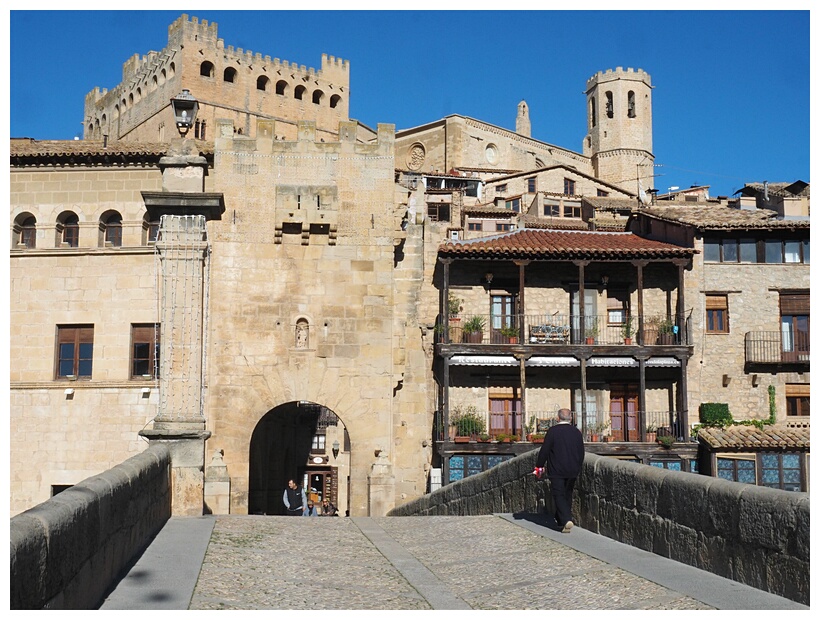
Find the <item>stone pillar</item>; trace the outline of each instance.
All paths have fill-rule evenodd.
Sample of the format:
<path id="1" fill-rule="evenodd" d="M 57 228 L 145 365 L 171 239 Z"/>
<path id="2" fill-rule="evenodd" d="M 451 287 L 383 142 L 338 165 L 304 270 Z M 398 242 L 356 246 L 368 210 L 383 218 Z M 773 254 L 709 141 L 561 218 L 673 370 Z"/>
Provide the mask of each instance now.
<path id="1" fill-rule="evenodd" d="M 376 461 L 372 464 L 370 474 L 368 478 L 368 516 L 386 516 L 387 512 L 395 507 L 395 479 L 387 453 L 382 450 L 376 450 Z"/>
<path id="2" fill-rule="evenodd" d="M 231 487 L 230 478 L 227 471 L 227 467 L 223 460 L 224 450 L 216 450 L 213 455 L 211 462 L 205 470 L 204 485 L 205 509 L 205 514 L 230 514 L 230 491 Z"/>

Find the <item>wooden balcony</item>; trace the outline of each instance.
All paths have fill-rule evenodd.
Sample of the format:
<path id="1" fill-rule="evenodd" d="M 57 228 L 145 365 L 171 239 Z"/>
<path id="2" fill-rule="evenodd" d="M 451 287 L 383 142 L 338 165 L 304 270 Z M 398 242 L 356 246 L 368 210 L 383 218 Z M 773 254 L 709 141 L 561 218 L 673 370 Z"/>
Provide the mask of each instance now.
<path id="1" fill-rule="evenodd" d="M 745 351 L 746 363 L 750 365 L 781 365 L 785 364 L 809 367 L 810 349 L 810 337 L 808 332 L 758 331 L 745 333 Z"/>

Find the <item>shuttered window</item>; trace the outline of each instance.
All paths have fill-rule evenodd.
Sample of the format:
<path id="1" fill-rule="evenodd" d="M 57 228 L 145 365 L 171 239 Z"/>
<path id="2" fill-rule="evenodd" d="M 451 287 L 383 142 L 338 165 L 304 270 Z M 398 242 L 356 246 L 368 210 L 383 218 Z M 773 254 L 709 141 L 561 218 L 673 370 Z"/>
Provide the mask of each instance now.
<path id="1" fill-rule="evenodd" d="M 729 333 L 728 312 L 728 297 L 724 294 L 706 294 L 706 333 Z"/>

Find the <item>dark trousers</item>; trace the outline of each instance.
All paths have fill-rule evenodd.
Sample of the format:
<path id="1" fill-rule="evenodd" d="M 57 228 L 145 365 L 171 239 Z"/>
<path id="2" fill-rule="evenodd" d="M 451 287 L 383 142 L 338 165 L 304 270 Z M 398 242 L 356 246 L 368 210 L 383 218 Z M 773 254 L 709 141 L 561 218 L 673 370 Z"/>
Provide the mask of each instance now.
<path id="1" fill-rule="evenodd" d="M 287 509 L 287 515 L 290 516 L 302 516 L 302 509 L 301 507 L 294 510 L 290 509 Z"/>
<path id="2" fill-rule="evenodd" d="M 576 478 L 564 478 L 550 477 L 551 494 L 554 500 L 556 521 L 559 527 L 563 527 L 567 521 L 572 520 L 571 510 L 572 506 L 572 496 Z"/>

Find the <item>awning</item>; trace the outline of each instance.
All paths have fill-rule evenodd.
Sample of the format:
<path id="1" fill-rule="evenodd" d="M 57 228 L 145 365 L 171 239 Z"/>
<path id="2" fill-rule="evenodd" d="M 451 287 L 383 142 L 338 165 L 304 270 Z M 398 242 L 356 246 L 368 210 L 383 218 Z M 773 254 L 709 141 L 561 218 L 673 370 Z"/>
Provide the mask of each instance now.
<path id="1" fill-rule="evenodd" d="M 505 355 L 454 355 L 450 361 L 450 365 L 457 366 L 511 366 L 515 367 L 519 365 L 518 359 L 513 356 Z M 570 356 L 534 356 L 524 362 L 526 367 L 580 367 L 580 360 Z M 638 361 L 631 357 L 611 357 L 600 356 L 588 358 L 587 367 L 613 367 L 638 368 Z M 680 367 L 680 361 L 673 357 L 654 357 L 646 360 L 646 367 Z"/>

